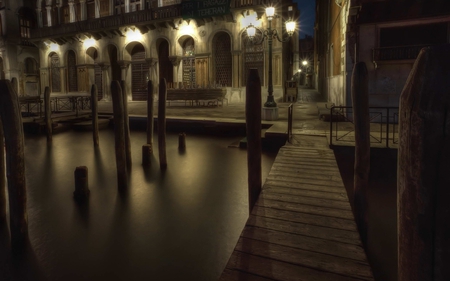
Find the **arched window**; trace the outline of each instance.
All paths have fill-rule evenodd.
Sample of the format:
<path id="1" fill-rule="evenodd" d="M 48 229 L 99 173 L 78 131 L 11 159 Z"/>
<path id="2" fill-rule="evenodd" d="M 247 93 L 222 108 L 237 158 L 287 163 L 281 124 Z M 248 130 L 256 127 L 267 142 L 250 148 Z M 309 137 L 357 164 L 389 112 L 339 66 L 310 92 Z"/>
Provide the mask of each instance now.
<path id="1" fill-rule="evenodd" d="M 30 76 L 31 75 L 37 75 L 38 73 L 38 69 L 37 64 L 35 60 L 31 58 L 26 58 L 24 64 L 25 71 L 24 71 L 26 75 Z"/>
<path id="2" fill-rule="evenodd" d="M 60 65 L 60 61 L 59 56 L 55 53 L 51 53 L 49 56 L 50 75 L 50 79 L 51 91 L 54 92 L 61 92 L 61 80 Z"/>
<path id="3" fill-rule="evenodd" d="M 263 44 L 253 44 L 248 38 L 245 33 L 243 34 L 244 56 L 244 64 L 243 79 L 244 87 L 247 83 L 247 79 L 250 68 L 257 68 L 262 87 L 264 84 L 264 49 Z M 256 42 L 260 41 L 262 34 L 258 29 L 254 39 Z"/>
<path id="4" fill-rule="evenodd" d="M 183 57 L 182 61 L 183 77 L 183 82 L 186 86 L 191 87 L 196 85 L 195 72 L 195 50 L 194 41 L 192 38 L 188 38 L 183 44 Z"/>
<path id="5" fill-rule="evenodd" d="M 159 71 L 159 75 L 160 79 L 165 78 L 167 83 L 168 82 L 173 82 L 173 66 L 169 58 L 169 46 L 168 41 L 164 40 L 159 44 L 158 51 Z"/>
<path id="6" fill-rule="evenodd" d="M 68 53 L 67 57 L 67 61 L 68 81 L 68 88 L 69 92 L 74 92 L 78 91 L 78 84 L 77 73 L 76 56 L 74 52 L 75 51 L 70 50 Z"/>
<path id="7" fill-rule="evenodd" d="M 215 68 L 214 72 L 215 76 L 215 83 L 228 87 L 232 87 L 232 63 L 231 44 L 231 40 L 229 34 L 222 32 L 215 35 L 213 41 L 213 58 L 215 61 Z"/>
<path id="8" fill-rule="evenodd" d="M 131 57 L 132 63 L 131 61 L 132 79 L 132 100 L 147 100 L 147 82 L 149 79 L 149 67 L 145 59 L 145 50 L 142 44 L 138 44 L 134 46 L 131 52 Z"/>

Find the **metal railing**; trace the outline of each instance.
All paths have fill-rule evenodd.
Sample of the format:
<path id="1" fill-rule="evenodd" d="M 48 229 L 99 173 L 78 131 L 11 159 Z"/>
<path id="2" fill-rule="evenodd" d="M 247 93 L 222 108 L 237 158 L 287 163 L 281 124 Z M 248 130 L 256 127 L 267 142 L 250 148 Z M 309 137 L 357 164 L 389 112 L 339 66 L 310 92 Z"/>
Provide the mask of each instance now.
<path id="1" fill-rule="evenodd" d="M 398 144 L 398 107 L 369 107 L 370 135 L 370 140 L 371 144 L 378 144 L 387 148 L 394 147 Z M 330 129 L 329 133 L 330 139 L 330 146 L 344 144 L 348 145 L 354 142 L 354 136 L 355 130 L 353 120 L 353 107 L 337 106 L 332 106 L 330 109 Z"/>
<path id="2" fill-rule="evenodd" d="M 409 60 L 416 59 L 421 49 L 430 45 L 415 45 L 413 46 L 407 46 L 387 47 L 377 48 L 373 49 L 373 61 L 378 62 L 378 61 L 399 60 Z"/>
<path id="3" fill-rule="evenodd" d="M 292 138 L 293 132 L 292 134 L 293 120 L 293 104 L 291 103 L 288 108 L 288 141 L 290 143 L 292 143 Z"/>

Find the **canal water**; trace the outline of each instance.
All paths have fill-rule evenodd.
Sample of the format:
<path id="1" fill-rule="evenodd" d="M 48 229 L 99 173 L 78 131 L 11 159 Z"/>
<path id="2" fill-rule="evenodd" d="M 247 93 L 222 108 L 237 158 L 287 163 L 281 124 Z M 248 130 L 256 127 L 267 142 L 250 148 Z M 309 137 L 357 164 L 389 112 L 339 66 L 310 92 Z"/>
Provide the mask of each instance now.
<path id="1" fill-rule="evenodd" d="M 141 147 L 146 141 L 145 132 L 131 131 L 133 165 L 128 193 L 120 194 L 117 187 L 114 148 L 114 135 L 112 130 L 102 130 L 100 134 L 100 148 L 94 149 L 92 142 L 92 133 L 70 131 L 54 135 L 52 144 L 48 147 L 45 136 L 27 136 L 25 140 L 26 174 L 28 197 L 28 212 L 30 244 L 26 253 L 15 258 L 10 255 L 8 232 L 5 227 L 0 228 L 0 280 L 10 280 L 15 275 L 17 280 L 202 280 L 217 280 L 226 264 L 248 216 L 247 189 L 247 160 L 246 150 L 229 147 L 239 141 L 240 137 L 217 137 L 201 135 L 187 135 L 185 152 L 178 151 L 178 134 L 170 134 L 167 138 L 167 155 L 168 169 L 163 173 L 159 168 L 156 134 L 154 141 L 154 156 L 151 167 L 142 167 L 141 162 Z M 77 166 L 88 166 L 89 176 L 90 197 L 86 204 L 78 204 L 73 200 L 74 182 L 74 171 Z M 262 156 L 263 183 L 276 156 L 274 152 L 264 152 Z"/>

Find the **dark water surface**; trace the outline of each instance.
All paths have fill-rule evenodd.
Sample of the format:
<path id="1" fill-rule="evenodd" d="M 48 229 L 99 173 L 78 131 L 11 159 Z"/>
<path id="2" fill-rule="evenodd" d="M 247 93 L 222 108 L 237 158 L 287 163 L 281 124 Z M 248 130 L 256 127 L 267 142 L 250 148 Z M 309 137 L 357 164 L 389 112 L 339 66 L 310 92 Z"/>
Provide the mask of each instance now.
<path id="1" fill-rule="evenodd" d="M 222 138 L 190 135 L 186 138 L 186 152 L 178 151 L 178 135 L 168 135 L 167 142 L 168 170 L 162 173 L 159 168 L 156 135 L 154 143 L 155 149 L 151 167 L 145 168 L 141 166 L 141 148 L 146 139 L 145 133 L 132 131 L 132 167 L 129 192 L 122 196 L 117 190 L 113 130 L 102 130 L 100 134 L 100 147 L 94 150 L 91 132 L 66 132 L 54 135 L 52 146 L 47 146 L 45 136 L 27 137 L 25 141 L 26 169 L 30 246 L 26 254 L 15 259 L 11 257 L 8 234 L 6 227 L 0 228 L 0 280 L 9 280 L 13 276 L 19 276 L 16 280 L 211 280 L 217 280 L 228 260 L 248 216 L 246 149 L 228 148 L 231 143 L 238 141 L 239 137 Z M 89 171 L 90 198 L 86 205 L 77 204 L 73 199 L 74 183 L 74 171 L 77 166 L 87 166 Z M 274 160 L 275 153 L 263 153 L 262 161 L 263 183 Z"/>

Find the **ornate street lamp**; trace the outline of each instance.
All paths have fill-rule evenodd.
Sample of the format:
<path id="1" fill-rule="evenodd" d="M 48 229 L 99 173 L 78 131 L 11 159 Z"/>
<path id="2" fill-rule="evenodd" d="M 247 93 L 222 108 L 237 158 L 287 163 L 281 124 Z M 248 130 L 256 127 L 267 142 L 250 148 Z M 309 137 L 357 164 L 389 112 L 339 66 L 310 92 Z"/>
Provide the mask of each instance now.
<path id="1" fill-rule="evenodd" d="M 272 46 L 273 38 L 275 38 L 280 42 L 288 42 L 295 31 L 296 25 L 294 21 L 290 20 L 286 22 L 286 30 L 289 36 L 285 39 L 280 38 L 276 29 L 272 29 L 272 20 L 275 16 L 275 7 L 266 7 L 265 11 L 268 21 L 268 29 L 263 31 L 256 27 L 251 23 L 249 25 L 246 29 L 248 37 L 253 44 L 262 44 L 267 37 L 268 43 L 269 60 L 268 85 L 268 95 L 267 100 L 264 105 L 264 107 L 278 107 L 274 99 L 273 93 L 272 70 Z M 254 42 L 257 28 L 263 35 L 259 42 Z"/>

